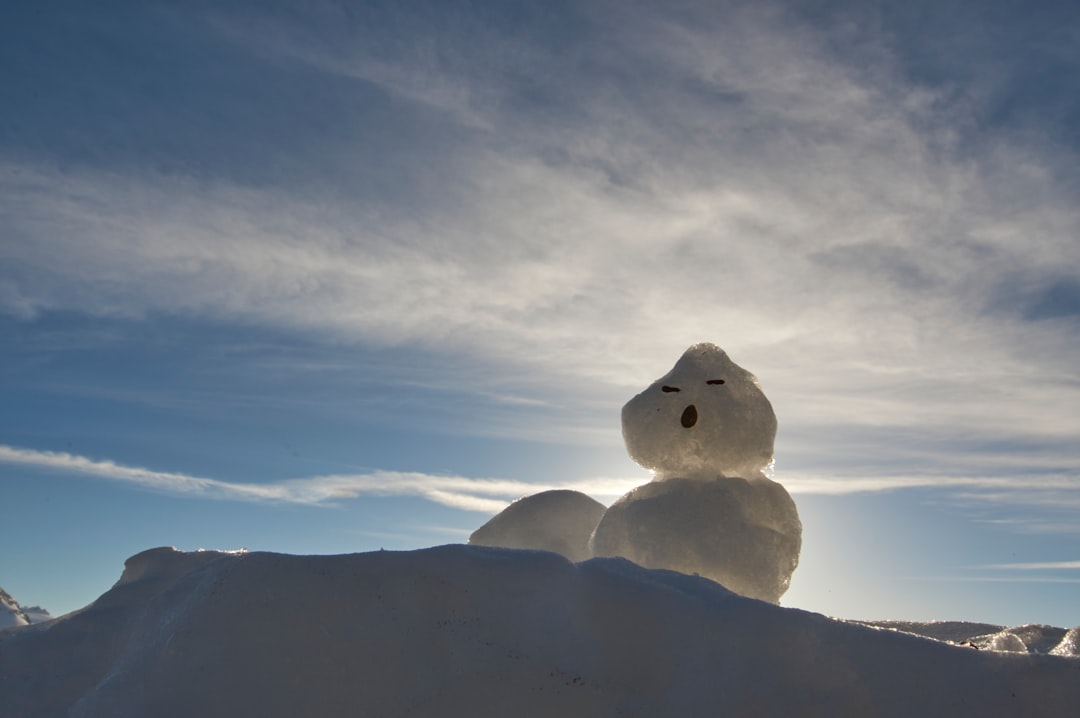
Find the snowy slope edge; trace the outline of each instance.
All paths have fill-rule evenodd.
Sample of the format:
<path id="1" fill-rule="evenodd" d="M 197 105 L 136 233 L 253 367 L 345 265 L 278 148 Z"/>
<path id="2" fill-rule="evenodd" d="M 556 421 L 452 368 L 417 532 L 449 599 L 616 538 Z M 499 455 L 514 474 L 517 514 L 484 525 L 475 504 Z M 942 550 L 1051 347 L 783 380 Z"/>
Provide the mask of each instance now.
<path id="1" fill-rule="evenodd" d="M 0 632 L 0 715 L 39 716 L 341 715 L 432 716 L 782 715 L 821 716 L 998 715 L 1064 716 L 1080 705 L 1080 660 L 1054 656 L 976 651 L 892 631 L 869 628 L 737 596 L 706 579 L 641 568 L 622 559 L 595 559 L 576 565 L 552 553 L 455 545 L 414 551 L 325 556 L 151 550 L 131 558 L 119 583 L 87 608 L 39 628 Z"/>

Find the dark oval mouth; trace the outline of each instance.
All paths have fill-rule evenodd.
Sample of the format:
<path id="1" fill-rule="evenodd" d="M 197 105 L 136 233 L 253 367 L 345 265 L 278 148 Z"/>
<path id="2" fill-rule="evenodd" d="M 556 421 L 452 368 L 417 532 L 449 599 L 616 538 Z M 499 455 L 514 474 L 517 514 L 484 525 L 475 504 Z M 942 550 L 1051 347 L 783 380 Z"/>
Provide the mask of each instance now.
<path id="1" fill-rule="evenodd" d="M 697 423 L 698 415 L 695 405 L 688 405 L 684 410 L 681 417 L 681 423 L 684 428 L 691 428 Z"/>

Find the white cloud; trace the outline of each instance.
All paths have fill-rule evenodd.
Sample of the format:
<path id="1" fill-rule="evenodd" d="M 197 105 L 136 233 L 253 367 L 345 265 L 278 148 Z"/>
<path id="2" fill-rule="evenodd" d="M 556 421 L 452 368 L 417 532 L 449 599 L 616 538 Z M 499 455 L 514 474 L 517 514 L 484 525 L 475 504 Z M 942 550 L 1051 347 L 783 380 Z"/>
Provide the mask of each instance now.
<path id="1" fill-rule="evenodd" d="M 993 564 L 980 567 L 986 569 L 1009 570 L 1029 571 L 1030 570 L 1080 570 L 1080 561 L 1060 561 L 1058 562 L 1041 562 L 1019 563 Z"/>
<path id="2" fill-rule="evenodd" d="M 648 479 L 641 477 L 613 478 L 595 477 L 563 482 L 529 482 L 507 479 L 474 478 L 400 471 L 376 471 L 363 474 L 322 475 L 263 483 L 241 483 L 122 465 L 108 460 L 98 460 L 63 452 L 41 451 L 0 445 L 0 462 L 78 475 L 92 476 L 140 488 L 203 499 L 319 505 L 376 496 L 417 496 L 439 504 L 463 510 L 496 513 L 517 498 L 552 489 L 575 489 L 608 504 Z M 1080 502 L 1080 488 L 1074 476 L 965 477 L 932 475 L 816 476 L 795 472 L 777 477 L 793 495 L 842 495 L 915 489 L 935 489 L 948 496 L 971 502 L 1007 502 L 1013 507 L 1041 505 L 1060 507 Z"/>
<path id="3" fill-rule="evenodd" d="M 931 577 L 904 577 L 904 580 L 936 582 L 1011 583 L 1071 584 L 1080 582 L 1080 578 L 1044 577 L 1018 576 L 999 576 L 995 577 L 983 576 L 933 576 Z"/>
<path id="4" fill-rule="evenodd" d="M 1011 502 L 1016 502 L 1022 496 L 1027 497 L 1022 503 L 1031 503 L 1031 495 L 1040 492 L 1058 492 L 1058 496 L 1074 494 L 1080 499 L 1080 484 L 1074 476 L 1042 476 L 1016 475 L 1008 477 L 974 476 L 952 476 L 936 474 L 916 475 L 907 474 L 902 475 L 854 476 L 835 475 L 814 477 L 796 472 L 782 476 L 781 481 L 792 494 L 847 494 L 925 488 L 981 490 L 980 492 L 961 494 L 967 498 L 987 500 L 1004 497 Z M 1001 493 L 1004 489 L 1012 493 Z"/>
<path id="5" fill-rule="evenodd" d="M 147 167 L 64 166 L 26 156 L 0 165 L 0 210 L 10 233 L 0 256 L 15 278 L 0 276 L 0 307 L 24 319 L 47 309 L 142 317 L 156 312 L 321 332 L 336 341 L 400 346 L 474 360 L 497 379 L 527 375 L 535 383 L 519 400 L 569 406 L 644 387 L 694 341 L 714 340 L 760 377 L 785 426 L 807 435 L 821 425 L 837 429 L 824 443 L 840 441 L 850 427 L 922 428 L 937 435 L 1067 439 L 1080 432 L 1073 324 L 1024 321 L 1022 307 L 996 306 L 1004 284 L 1038 279 L 1080 265 L 1080 208 L 1053 170 L 1061 157 L 1005 134 L 961 152 L 961 134 L 974 131 L 963 95 L 907 82 L 883 43 L 866 62 L 837 54 L 821 31 L 776 7 L 702 11 L 686 21 L 658 18 L 646 3 L 605 15 L 603 3 L 585 11 L 604 16 L 605 34 L 568 53 L 539 42 L 515 55 L 506 43 L 469 42 L 419 26 L 416 46 L 355 42 L 348 23 L 325 45 L 326 17 L 307 30 L 267 18 L 244 34 L 245 21 L 214 21 L 268 57 L 372 82 L 405 100 L 396 112 L 445 113 L 438 153 L 414 157 L 409 146 L 343 148 L 351 172 L 333 192 L 275 178 L 263 182 L 159 172 Z M 417 175 L 454 179 L 385 204 L 349 190 L 398 165 Z M 544 114 L 528 103 L 533 90 L 547 92 Z M 233 490 L 192 478 L 205 493 Z M 930 464 L 948 465 L 953 457 L 940 449 Z"/>
<path id="6" fill-rule="evenodd" d="M 260 484 L 232 482 L 121 465 L 107 460 L 96 460 L 63 452 L 40 451 L 0 445 L 0 462 L 81 475 L 87 475 L 157 491 L 200 498 L 315 505 L 368 496 L 419 496 L 436 503 L 465 510 L 495 513 L 517 498 L 540 491 L 559 488 L 576 489 L 599 498 L 614 499 L 640 482 L 633 479 L 590 479 L 578 482 L 539 484 L 510 480 L 470 478 L 409 472 L 383 471 L 361 474 L 319 476 Z"/>

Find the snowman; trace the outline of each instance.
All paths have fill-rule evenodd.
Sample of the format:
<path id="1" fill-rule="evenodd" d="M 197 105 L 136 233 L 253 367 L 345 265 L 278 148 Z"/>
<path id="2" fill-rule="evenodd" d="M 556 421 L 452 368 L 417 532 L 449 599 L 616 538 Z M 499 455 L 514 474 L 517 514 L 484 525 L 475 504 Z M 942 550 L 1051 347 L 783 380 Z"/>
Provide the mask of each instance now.
<path id="1" fill-rule="evenodd" d="M 469 543 L 556 551 L 576 561 L 592 556 L 622 556 L 646 567 L 667 569 L 709 577 L 736 593 L 776 603 L 787 589 L 801 549 L 801 524 L 793 501 L 783 487 L 762 473 L 772 462 L 777 420 L 770 403 L 761 391 L 754 376 L 734 363 L 717 345 L 702 343 L 689 348 L 670 372 L 628 402 L 622 410 L 623 435 L 630 458 L 655 473 L 652 481 L 625 494 L 608 509 L 578 491 L 545 492 L 517 501 L 471 535 Z"/>
<path id="2" fill-rule="evenodd" d="M 736 364 L 716 345 L 705 343 L 690 346 L 671 371 L 628 402 L 622 410 L 623 434 L 631 459 L 654 472 L 654 480 L 625 494 L 604 512 L 589 542 L 594 556 L 623 556 L 645 567 L 670 569 L 705 576 L 740 594 L 776 603 L 787 589 L 801 549 L 801 524 L 793 501 L 785 489 L 762 472 L 772 462 L 776 425 L 775 414 L 753 375 Z"/>

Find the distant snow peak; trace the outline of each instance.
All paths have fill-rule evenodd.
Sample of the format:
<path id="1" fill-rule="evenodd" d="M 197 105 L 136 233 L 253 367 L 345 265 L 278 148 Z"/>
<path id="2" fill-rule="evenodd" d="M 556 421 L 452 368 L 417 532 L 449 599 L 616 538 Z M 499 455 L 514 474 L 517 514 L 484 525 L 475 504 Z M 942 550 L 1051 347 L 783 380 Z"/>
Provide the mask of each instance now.
<path id="1" fill-rule="evenodd" d="M 35 606 L 24 608 L 7 592 L 0 588 L 0 629 L 27 625 L 52 619 L 51 615 L 45 609 Z"/>

